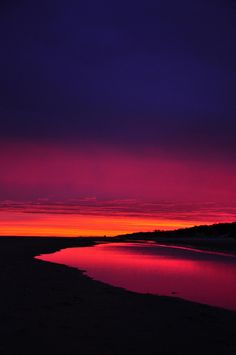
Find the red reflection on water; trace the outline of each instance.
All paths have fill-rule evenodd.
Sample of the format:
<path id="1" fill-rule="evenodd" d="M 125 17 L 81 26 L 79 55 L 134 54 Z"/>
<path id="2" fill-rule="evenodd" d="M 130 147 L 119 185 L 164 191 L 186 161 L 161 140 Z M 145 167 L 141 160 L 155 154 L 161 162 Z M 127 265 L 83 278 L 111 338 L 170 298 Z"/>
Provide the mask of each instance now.
<path id="1" fill-rule="evenodd" d="M 65 249 L 55 253 L 41 255 L 37 258 L 43 260 L 66 265 L 86 270 L 87 275 L 97 280 L 116 286 L 123 287 L 129 290 L 144 293 L 149 293 L 169 296 L 173 295 L 193 301 L 221 307 L 233 310 L 236 310 L 236 257 L 203 252 L 197 252 L 196 250 L 175 248 L 167 247 L 144 243 L 139 244 L 135 243 L 113 243 L 111 244 L 101 244 L 94 247 L 72 248 Z"/>

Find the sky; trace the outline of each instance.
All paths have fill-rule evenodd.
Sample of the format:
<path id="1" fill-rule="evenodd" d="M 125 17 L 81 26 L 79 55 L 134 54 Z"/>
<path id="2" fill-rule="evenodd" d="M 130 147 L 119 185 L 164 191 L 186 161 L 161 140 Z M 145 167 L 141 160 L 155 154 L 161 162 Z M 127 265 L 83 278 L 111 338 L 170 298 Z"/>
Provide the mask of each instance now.
<path id="1" fill-rule="evenodd" d="M 77 0 L 26 1 L 2 0 L 0 6 L 0 195 L 0 235 L 112 235 L 140 230 L 169 229 L 204 223 L 224 222 L 236 220 L 236 142 L 235 138 L 236 120 L 236 72 L 235 68 L 236 6 L 234 0 L 153 1 L 123 0 L 115 1 Z"/>

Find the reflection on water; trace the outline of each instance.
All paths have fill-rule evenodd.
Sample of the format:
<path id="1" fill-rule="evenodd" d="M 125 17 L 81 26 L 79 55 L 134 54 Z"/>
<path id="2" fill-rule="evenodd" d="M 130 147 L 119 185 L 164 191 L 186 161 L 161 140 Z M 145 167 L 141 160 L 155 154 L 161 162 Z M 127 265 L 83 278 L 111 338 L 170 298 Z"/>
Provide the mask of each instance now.
<path id="1" fill-rule="evenodd" d="M 134 291 L 138 292 L 180 297 L 189 300 L 221 307 L 233 310 L 236 310 L 236 256 L 221 255 L 216 253 L 199 252 L 193 249 L 185 249 L 156 245 L 145 243 L 111 243 L 109 244 L 100 244 L 93 247 L 73 248 L 69 248 L 50 254 L 39 255 L 37 259 L 63 264 L 85 270 L 87 275 L 93 278 L 115 286 L 119 286 Z"/>

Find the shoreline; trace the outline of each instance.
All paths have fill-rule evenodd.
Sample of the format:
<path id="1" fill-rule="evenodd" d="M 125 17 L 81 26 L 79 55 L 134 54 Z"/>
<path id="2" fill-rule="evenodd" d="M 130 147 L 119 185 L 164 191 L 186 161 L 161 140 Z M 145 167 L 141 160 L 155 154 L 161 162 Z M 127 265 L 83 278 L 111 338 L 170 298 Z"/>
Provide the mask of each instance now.
<path id="1" fill-rule="evenodd" d="M 94 244 L 94 240 L 92 241 L 87 238 L 78 239 L 16 237 L 0 238 L 1 284 L 3 288 L 0 294 L 0 308 L 1 330 L 0 350 L 1 354 L 63 354 L 67 355 L 74 354 L 136 354 L 179 354 L 198 354 L 203 350 L 213 354 L 233 354 L 236 344 L 236 332 L 235 328 L 236 312 L 234 312 L 173 298 L 144 294 L 139 294 L 105 284 L 91 279 L 80 270 L 37 260 L 34 256 L 55 251 L 67 247 L 89 246 Z"/>
<path id="2" fill-rule="evenodd" d="M 179 238 L 175 237 L 165 237 L 151 238 L 149 237 L 137 239 L 132 238 L 128 237 L 114 237 L 116 241 L 122 242 L 137 242 L 141 241 L 148 242 L 152 242 L 158 244 L 162 244 L 168 246 L 177 247 L 190 248 L 195 249 L 200 251 L 224 253 L 228 255 L 236 255 L 236 239 L 231 237 L 218 237 L 214 238 L 210 237 L 204 237 L 200 238 L 192 237 Z"/>

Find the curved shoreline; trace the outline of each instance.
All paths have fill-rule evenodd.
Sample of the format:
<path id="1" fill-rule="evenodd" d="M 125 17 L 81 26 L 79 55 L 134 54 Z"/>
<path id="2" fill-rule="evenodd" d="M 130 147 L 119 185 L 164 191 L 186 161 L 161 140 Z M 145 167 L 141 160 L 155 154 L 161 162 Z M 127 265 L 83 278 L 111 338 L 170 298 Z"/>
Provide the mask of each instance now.
<path id="1" fill-rule="evenodd" d="M 235 329 L 236 313 L 176 299 L 165 297 L 138 294 L 97 282 L 89 278 L 81 271 L 61 265 L 48 263 L 36 260 L 32 257 L 43 253 L 51 252 L 67 247 L 93 245 L 94 241 L 82 239 L 71 240 L 59 238 L 18 238 L 0 238 L 1 291 L 0 296 L 1 333 L 0 348 L 2 354 L 72 354 L 145 354 L 177 354 L 198 354 L 203 350 L 213 354 L 233 354 L 236 344 L 236 333 Z"/>

